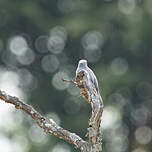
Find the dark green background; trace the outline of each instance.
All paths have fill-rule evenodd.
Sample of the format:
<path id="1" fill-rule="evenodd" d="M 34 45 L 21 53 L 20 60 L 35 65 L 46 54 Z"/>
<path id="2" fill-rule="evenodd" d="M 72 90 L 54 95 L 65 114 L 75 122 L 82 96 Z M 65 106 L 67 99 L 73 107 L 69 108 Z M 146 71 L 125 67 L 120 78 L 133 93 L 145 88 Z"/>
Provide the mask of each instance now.
<path id="1" fill-rule="evenodd" d="M 23 76 L 20 82 L 21 88 L 27 98 L 27 103 L 31 104 L 44 115 L 51 113 L 59 117 L 61 126 L 84 137 L 88 125 L 88 121 L 91 111 L 89 106 L 79 94 L 71 95 L 66 89 L 62 90 L 57 89 L 52 85 L 52 81 L 55 74 L 60 71 L 66 72 L 67 69 L 70 78 L 74 78 L 78 61 L 83 58 L 87 59 L 85 55 L 85 49 L 82 44 L 84 36 L 88 33 L 100 33 L 102 37 L 102 43 L 98 49 L 99 56 L 94 56 L 94 52 L 88 60 L 88 63 L 95 73 L 99 82 L 100 91 L 104 101 L 105 112 L 107 108 L 115 111 L 122 120 L 115 123 L 111 123 L 110 127 L 103 129 L 103 152 L 147 152 L 152 151 L 151 141 L 152 131 L 152 119 L 151 115 L 152 107 L 152 20 L 152 0 L 102 0 L 65 0 L 61 1 L 53 0 L 0 0 L 0 38 L 1 42 L 0 57 L 0 66 L 16 73 L 20 69 L 26 69 L 32 74 L 34 81 L 37 85 L 32 89 L 25 87 L 26 81 Z M 49 31 L 59 26 L 65 29 L 67 34 L 67 38 L 65 42 L 65 46 L 61 53 L 53 55 L 59 60 L 59 67 L 52 72 L 45 72 L 41 66 L 43 57 L 54 54 L 46 49 L 48 48 L 42 45 L 42 52 L 39 51 L 35 45 L 37 39 L 41 36 L 49 36 Z M 29 142 L 25 151 L 32 152 L 57 152 L 52 150 L 56 144 L 63 145 L 64 141 L 60 140 L 53 136 L 47 135 L 42 141 L 38 142 L 31 139 L 29 129 L 35 123 L 30 118 L 18 111 L 14 111 L 14 115 L 22 115 L 23 121 L 18 128 L 12 131 L 6 131 L 0 130 L 3 133 L 7 136 L 11 142 L 14 142 L 14 136 L 21 133 Z M 32 63 L 25 65 L 20 63 L 16 60 L 16 56 L 9 49 L 9 39 L 17 35 L 23 36 L 27 42 L 29 47 L 34 51 L 35 57 Z M 143 143 L 142 138 L 151 140 L 149 142 Z M 117 115 L 113 114 L 111 120 L 115 120 Z M 36 138 L 42 138 L 37 131 Z M 67 145 L 71 147 L 71 151 L 76 151 L 73 146 Z M 96 44 L 93 39 L 88 43 Z M 109 117 L 105 115 L 107 122 Z M 63 152 L 69 151 L 65 149 Z"/>

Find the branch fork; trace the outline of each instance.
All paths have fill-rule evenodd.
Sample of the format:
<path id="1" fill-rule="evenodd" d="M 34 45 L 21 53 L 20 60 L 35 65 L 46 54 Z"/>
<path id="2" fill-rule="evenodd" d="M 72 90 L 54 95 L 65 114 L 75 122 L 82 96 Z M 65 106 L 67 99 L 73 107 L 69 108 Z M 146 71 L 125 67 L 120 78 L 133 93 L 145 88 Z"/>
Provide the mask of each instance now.
<path id="1" fill-rule="evenodd" d="M 66 141 L 71 144 L 74 144 L 75 148 L 77 148 L 81 150 L 81 152 L 102 152 L 102 142 L 101 125 L 100 127 L 103 108 L 103 104 L 102 99 L 100 95 L 96 90 L 93 84 L 87 79 L 87 75 L 84 71 L 80 71 L 77 75 L 75 81 L 62 79 L 64 82 L 68 82 L 72 83 L 81 89 L 81 94 L 87 101 L 91 106 L 92 110 L 92 114 L 90 119 L 89 120 L 89 126 L 87 130 L 87 135 L 89 139 L 89 143 L 74 133 L 72 133 L 56 124 L 56 122 L 52 119 L 48 119 L 43 116 L 38 112 L 31 106 L 22 102 L 16 97 L 11 96 L 4 92 L 0 90 L 0 98 L 1 100 L 14 105 L 16 109 L 18 109 L 22 110 L 33 118 L 37 123 L 39 127 L 43 129 L 45 133 L 53 134 L 55 136 Z"/>

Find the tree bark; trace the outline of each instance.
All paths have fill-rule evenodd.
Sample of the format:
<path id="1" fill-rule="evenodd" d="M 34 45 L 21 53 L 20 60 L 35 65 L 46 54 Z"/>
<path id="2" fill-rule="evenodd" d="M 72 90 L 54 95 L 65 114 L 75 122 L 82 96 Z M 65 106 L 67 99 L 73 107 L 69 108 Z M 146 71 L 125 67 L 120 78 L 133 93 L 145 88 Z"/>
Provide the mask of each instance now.
<path id="1" fill-rule="evenodd" d="M 101 120 L 103 109 L 103 104 L 102 99 L 100 95 L 97 91 L 95 87 L 90 81 L 87 76 L 87 75 L 84 71 L 80 71 L 76 78 L 76 81 L 68 80 L 64 80 L 63 78 L 63 81 L 70 82 L 76 85 L 80 88 L 81 92 L 81 94 L 87 101 L 91 106 L 92 110 L 92 114 L 90 119 L 89 120 L 89 125 L 87 135 L 89 139 L 89 143 L 74 133 L 72 133 L 56 124 L 54 120 L 52 119 L 48 119 L 43 116 L 38 112 L 31 106 L 22 102 L 16 97 L 11 96 L 6 93 L 2 91 L 0 91 L 0 99 L 6 102 L 14 105 L 16 109 L 18 109 L 22 110 L 29 115 L 35 120 L 39 127 L 41 127 L 44 131 L 44 132 L 52 134 L 57 137 L 66 141 L 71 144 L 74 144 L 76 149 L 77 148 L 81 150 L 81 152 L 102 152 L 102 143 L 101 124 Z"/>

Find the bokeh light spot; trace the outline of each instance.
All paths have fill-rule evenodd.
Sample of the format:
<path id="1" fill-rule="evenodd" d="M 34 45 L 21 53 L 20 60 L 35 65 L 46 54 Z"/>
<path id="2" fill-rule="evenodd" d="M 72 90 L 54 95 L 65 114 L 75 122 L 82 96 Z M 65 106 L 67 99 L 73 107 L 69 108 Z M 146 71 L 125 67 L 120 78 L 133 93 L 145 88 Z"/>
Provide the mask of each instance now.
<path id="1" fill-rule="evenodd" d="M 36 39 L 35 44 L 35 46 L 38 52 L 43 53 L 47 53 L 49 51 L 47 47 L 48 38 L 50 37 L 43 35 L 45 36 L 40 36 Z"/>
<path id="2" fill-rule="evenodd" d="M 17 72 L 20 78 L 19 78 L 21 83 L 19 83 L 18 87 L 28 91 L 31 90 L 35 89 L 37 86 L 37 82 L 36 77 L 34 77 L 28 69 L 19 69 Z"/>
<path id="3" fill-rule="evenodd" d="M 109 107 L 105 107 L 103 112 L 102 121 L 102 127 L 103 129 L 107 129 L 113 127 L 117 124 L 120 123 L 121 119 L 121 114 L 119 110 L 119 109 L 116 108 L 111 106 L 107 106 Z"/>
<path id="4" fill-rule="evenodd" d="M 58 26 L 54 28 L 50 31 L 50 36 L 49 36 L 47 44 L 48 50 L 55 54 L 58 54 L 62 52 L 65 46 L 67 34 L 65 29 L 62 27 Z"/>
<path id="5" fill-rule="evenodd" d="M 61 53 L 64 48 L 65 44 L 63 39 L 61 37 L 57 36 L 50 36 L 48 40 L 48 48 L 52 53 L 57 54 Z"/>
<path id="6" fill-rule="evenodd" d="M 103 37 L 101 33 L 97 31 L 91 31 L 87 33 L 83 36 L 83 37 L 81 41 L 82 43 L 82 45 L 84 49 L 84 55 L 86 59 L 90 62 L 96 62 L 100 59 L 101 55 L 101 48 L 104 42 L 104 41 Z"/>
<path id="7" fill-rule="evenodd" d="M 117 125 L 117 124 L 114 126 L 110 128 L 112 129 L 107 129 L 109 130 L 105 131 L 105 140 L 107 140 L 107 142 L 105 142 L 105 146 L 107 151 L 110 152 L 108 151 L 113 152 L 125 152 L 127 150 L 128 146 L 128 136 L 127 138 L 128 134 L 128 128 L 126 126 L 122 125 Z"/>
<path id="8" fill-rule="evenodd" d="M 152 140 L 152 129 L 150 127 L 146 126 L 142 126 L 142 127 L 137 128 L 135 132 L 135 137 L 137 141 L 141 144 L 147 144 L 151 142 Z"/>
<path id="9" fill-rule="evenodd" d="M 38 128 L 40 127 L 35 124 L 33 124 L 30 129 L 29 128 L 28 134 L 32 142 L 36 144 L 36 145 L 40 145 L 45 144 L 48 140 L 47 135 L 46 137 L 42 129 L 40 128 Z"/>
<path id="10" fill-rule="evenodd" d="M 1 146 L 0 147 L 0 151 L 3 152 L 21 152 L 22 150 L 21 144 L 20 146 L 17 142 L 11 142 L 10 139 L 1 134 L 0 135 L 0 139 L 1 139 L 3 140 L 0 140 L 0 144 Z"/>
<path id="11" fill-rule="evenodd" d="M 147 107 L 143 106 L 142 106 L 140 107 L 139 107 L 135 109 L 134 108 L 131 112 L 131 120 L 133 124 L 139 126 L 137 125 L 142 125 L 146 123 L 148 119 L 148 117 L 150 114 L 150 113 Z"/>
<path id="12" fill-rule="evenodd" d="M 58 58 L 54 55 L 47 55 L 43 57 L 41 61 L 41 65 L 43 70 L 46 72 L 50 72 L 51 73 L 55 72 L 58 68 L 60 64 Z"/>
<path id="13" fill-rule="evenodd" d="M 57 26 L 53 28 L 52 28 L 50 32 L 50 35 L 54 35 L 55 37 L 55 35 L 60 37 L 64 39 L 65 41 L 67 38 L 67 32 L 65 28 L 61 26 Z"/>
<path id="14" fill-rule="evenodd" d="M 97 31 L 91 31 L 87 33 L 83 36 L 82 41 L 82 45 L 85 50 L 94 50 L 98 49 L 102 47 L 104 41 L 103 37 L 101 33 Z"/>
<path id="15" fill-rule="evenodd" d="M 23 97 L 23 93 L 21 89 L 18 88 L 19 83 L 20 83 L 18 74 L 17 73 L 12 71 L 8 71 L 4 69 L 5 70 L 1 69 L 3 70 L 0 70 L 2 73 L 1 72 L 0 83 L 0 89 L 7 92 L 8 94 L 19 97 Z"/>
<path id="16" fill-rule="evenodd" d="M 112 62 L 111 65 L 111 70 L 113 74 L 118 76 L 121 75 L 125 74 L 126 73 L 128 69 L 128 65 L 127 61 L 123 58 L 117 57 L 119 58 L 115 58 Z"/>
<path id="17" fill-rule="evenodd" d="M 136 5 L 135 0 L 119 0 L 118 3 L 118 7 L 121 12 L 125 14 L 131 14 L 133 11 Z"/>
<path id="18" fill-rule="evenodd" d="M 27 49 L 27 51 L 23 54 L 19 56 L 17 56 L 17 58 L 20 64 L 26 65 L 30 65 L 35 59 L 35 54 L 33 50 L 29 49 Z"/>
<path id="19" fill-rule="evenodd" d="M 30 147 L 29 146 L 29 142 L 27 138 L 23 132 L 21 133 L 18 132 L 18 133 L 13 136 L 13 142 L 14 140 L 17 144 L 18 147 L 18 143 L 20 145 L 21 149 L 20 150 L 21 152 L 25 152 L 29 151 Z"/>
<path id="20" fill-rule="evenodd" d="M 55 88 L 59 90 L 63 90 L 67 88 L 69 85 L 69 83 L 64 82 L 63 83 L 62 78 L 69 80 L 69 77 L 67 73 L 63 72 L 59 72 L 57 73 L 53 76 L 52 83 Z"/>
<path id="21" fill-rule="evenodd" d="M 9 41 L 9 48 L 11 51 L 13 53 L 18 56 L 18 55 L 21 56 L 19 55 L 24 55 L 24 54 L 27 50 L 28 49 L 28 45 L 24 37 L 17 35 L 19 36 L 16 36 L 12 37 Z"/>
<path id="22" fill-rule="evenodd" d="M 113 103 L 117 105 L 117 107 L 122 108 L 128 103 L 128 100 L 123 96 L 119 93 L 114 93 L 112 94 L 108 97 L 108 101 L 112 103 L 113 105 Z"/>

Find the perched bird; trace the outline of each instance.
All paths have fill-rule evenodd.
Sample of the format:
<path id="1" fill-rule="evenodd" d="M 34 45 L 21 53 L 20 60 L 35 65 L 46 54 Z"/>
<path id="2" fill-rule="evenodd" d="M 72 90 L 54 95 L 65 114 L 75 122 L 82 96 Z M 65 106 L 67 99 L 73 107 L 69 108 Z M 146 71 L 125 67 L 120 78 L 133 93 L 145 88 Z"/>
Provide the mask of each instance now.
<path id="1" fill-rule="evenodd" d="M 89 68 L 87 64 L 87 60 L 80 60 L 78 64 L 78 66 L 76 70 L 76 78 L 78 74 L 82 71 L 83 71 L 88 74 L 88 79 L 90 79 L 94 86 L 98 94 L 99 92 L 98 82 L 96 77 L 93 71 Z"/>

